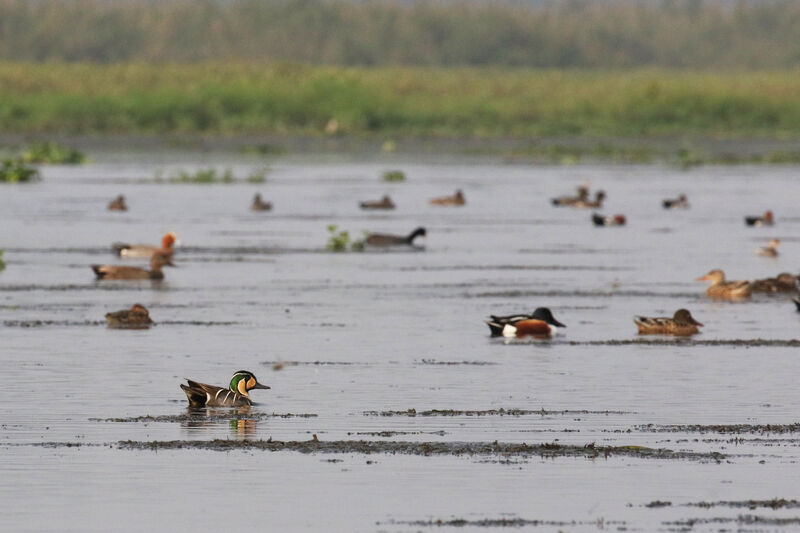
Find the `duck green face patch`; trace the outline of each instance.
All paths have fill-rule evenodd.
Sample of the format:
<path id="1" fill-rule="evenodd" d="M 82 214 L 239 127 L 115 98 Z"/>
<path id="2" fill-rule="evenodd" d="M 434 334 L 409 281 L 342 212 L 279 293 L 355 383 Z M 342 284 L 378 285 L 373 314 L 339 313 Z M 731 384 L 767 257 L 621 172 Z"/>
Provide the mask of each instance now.
<path id="1" fill-rule="evenodd" d="M 240 386 L 240 382 L 245 382 L 242 385 L 242 389 L 245 389 L 246 381 L 250 375 L 246 373 L 237 373 L 233 375 L 230 384 L 230 389 L 234 391 L 240 392 L 239 388 Z"/>

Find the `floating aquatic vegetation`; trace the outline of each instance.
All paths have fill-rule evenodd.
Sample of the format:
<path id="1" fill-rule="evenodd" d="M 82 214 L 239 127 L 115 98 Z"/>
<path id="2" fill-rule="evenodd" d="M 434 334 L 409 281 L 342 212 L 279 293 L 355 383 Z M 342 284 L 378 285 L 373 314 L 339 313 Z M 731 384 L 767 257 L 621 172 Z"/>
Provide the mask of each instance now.
<path id="1" fill-rule="evenodd" d="M 364 247 L 364 239 L 352 240 L 347 230 L 339 230 L 338 226 L 334 224 L 326 226 L 330 234 L 326 248 L 331 251 L 340 252 L 347 251 L 348 247 L 352 251 L 363 251 Z"/>
<path id="2" fill-rule="evenodd" d="M 13 159 L 5 159 L 0 162 L 0 182 L 15 183 L 29 182 L 39 179 L 40 176 L 38 170 L 27 165 L 23 160 L 18 158 Z"/>
<path id="3" fill-rule="evenodd" d="M 400 170 L 390 170 L 383 173 L 382 177 L 384 181 L 393 182 L 400 182 L 405 181 L 406 177 L 404 172 Z"/>
<path id="4" fill-rule="evenodd" d="M 85 162 L 86 158 L 85 154 L 75 149 L 65 147 L 55 142 L 34 142 L 21 154 L 21 160 L 26 163 L 55 164 L 79 164 Z"/>

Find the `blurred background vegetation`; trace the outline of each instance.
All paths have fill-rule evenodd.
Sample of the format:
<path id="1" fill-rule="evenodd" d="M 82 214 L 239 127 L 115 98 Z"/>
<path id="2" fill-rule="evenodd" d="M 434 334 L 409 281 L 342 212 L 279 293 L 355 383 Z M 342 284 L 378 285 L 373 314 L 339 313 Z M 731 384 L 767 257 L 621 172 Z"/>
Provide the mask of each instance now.
<path id="1" fill-rule="evenodd" d="M 486 136 L 627 136 L 677 134 L 713 136 L 799 136 L 800 121 L 800 2 L 792 0 L 406 0 L 367 2 L 339 0 L 0 0 L 0 133 L 26 134 L 167 133 Z"/>

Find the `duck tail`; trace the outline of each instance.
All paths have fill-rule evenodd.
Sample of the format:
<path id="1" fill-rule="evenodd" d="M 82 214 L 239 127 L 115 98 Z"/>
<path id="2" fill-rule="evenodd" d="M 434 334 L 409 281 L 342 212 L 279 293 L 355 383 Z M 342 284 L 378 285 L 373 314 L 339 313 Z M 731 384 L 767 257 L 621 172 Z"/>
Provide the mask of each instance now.
<path id="1" fill-rule="evenodd" d="M 112 249 L 117 255 L 121 255 L 123 250 L 130 248 L 130 245 L 125 243 L 117 243 L 119 242 L 111 244 Z"/>
<path id="2" fill-rule="evenodd" d="M 493 320 L 488 320 L 484 322 L 488 325 L 489 329 L 490 327 L 491 336 L 494 337 L 502 336 L 504 325 L 500 323 Z"/>
<path id="3" fill-rule="evenodd" d="M 195 388 L 193 383 L 191 380 L 187 380 L 190 385 L 180 384 L 181 389 L 184 391 L 191 407 L 204 407 L 206 402 L 207 397 L 206 392 L 198 388 Z"/>
<path id="4" fill-rule="evenodd" d="M 93 264 L 95 265 L 90 265 L 95 274 L 97 278 L 98 279 L 102 279 L 105 277 L 106 273 L 102 268 L 104 267 L 101 265 Z"/>

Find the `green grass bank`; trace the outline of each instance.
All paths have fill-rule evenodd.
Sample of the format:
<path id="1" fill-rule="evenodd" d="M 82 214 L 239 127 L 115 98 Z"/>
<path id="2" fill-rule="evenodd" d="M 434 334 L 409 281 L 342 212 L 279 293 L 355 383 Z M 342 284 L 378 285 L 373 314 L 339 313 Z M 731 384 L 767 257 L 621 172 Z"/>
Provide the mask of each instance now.
<path id="1" fill-rule="evenodd" d="M 544 137 L 565 136 L 628 137 L 673 135 L 735 138 L 755 137 L 800 138 L 800 71 L 706 73 L 664 70 L 601 71 L 464 68 L 455 69 L 322 67 L 287 64 L 264 66 L 249 64 L 142 65 L 48 64 L 0 63 L 0 134 L 108 134 L 313 135 L 469 137 Z"/>

